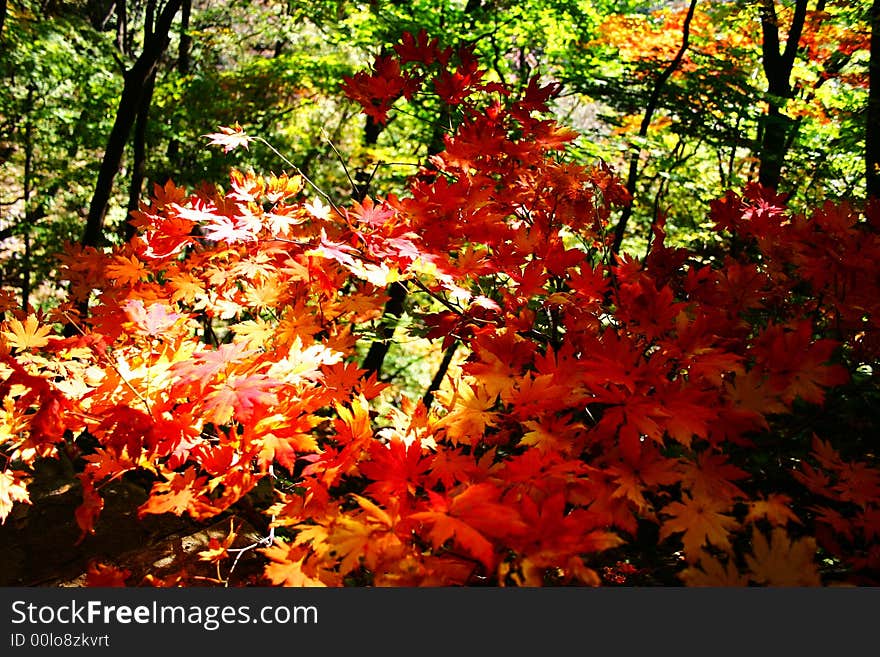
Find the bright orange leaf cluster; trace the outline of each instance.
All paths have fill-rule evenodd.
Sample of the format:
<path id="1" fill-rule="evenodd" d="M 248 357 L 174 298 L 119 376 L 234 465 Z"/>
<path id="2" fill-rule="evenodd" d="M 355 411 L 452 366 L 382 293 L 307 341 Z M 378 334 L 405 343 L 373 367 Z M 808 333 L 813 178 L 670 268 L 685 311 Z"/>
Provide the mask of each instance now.
<path id="1" fill-rule="evenodd" d="M 402 195 L 337 205 L 293 175 L 261 176 L 233 170 L 228 189 L 160 187 L 132 218 L 139 233 L 128 245 L 104 249 L 68 247 L 62 259 L 72 298 L 52 314 L 14 313 L 0 329 L 0 468 L 0 519 L 27 499 L 28 474 L 36 459 L 79 447 L 85 434 L 94 446 L 80 449 L 83 502 L 75 516 L 85 536 L 101 518 L 103 485 L 135 470 L 155 480 L 139 515 L 170 513 L 208 520 L 232 509 L 262 481 L 269 480 L 275 499 L 262 510 L 276 540 L 264 549 L 264 583 L 289 586 L 367 584 L 387 586 L 601 584 L 660 567 L 646 555 L 664 552 L 682 582 L 695 585 L 820 585 L 819 549 L 846 564 L 856 582 L 877 582 L 880 472 L 867 454 L 844 458 L 817 428 L 811 456 L 781 426 L 849 384 L 856 369 L 876 363 L 880 350 L 876 331 L 880 308 L 880 212 L 829 204 L 807 217 L 789 214 L 783 199 L 755 185 L 715 202 L 712 214 L 725 248 L 709 255 L 666 246 L 659 224 L 645 260 L 611 253 L 611 211 L 630 200 L 610 170 L 571 163 L 564 151 L 575 135 L 546 116 L 558 87 L 533 80 L 518 99 L 501 85 L 486 85 L 470 53 L 444 50 L 423 35 L 406 37 L 393 56 L 346 83 L 350 94 L 380 121 L 404 95 L 432 91 L 459 113 L 460 125 Z M 389 283 L 406 285 L 412 314 L 439 349 L 460 343 L 467 360 L 450 372 L 433 405 L 398 397 L 396 412 L 379 417 L 376 401 L 392 384 L 359 369 L 357 348 L 383 313 Z M 232 127 L 211 136 L 226 149 L 249 141 Z M 204 559 L 220 563 L 232 541 L 213 543 Z M 90 299 L 86 317 L 75 311 Z"/>

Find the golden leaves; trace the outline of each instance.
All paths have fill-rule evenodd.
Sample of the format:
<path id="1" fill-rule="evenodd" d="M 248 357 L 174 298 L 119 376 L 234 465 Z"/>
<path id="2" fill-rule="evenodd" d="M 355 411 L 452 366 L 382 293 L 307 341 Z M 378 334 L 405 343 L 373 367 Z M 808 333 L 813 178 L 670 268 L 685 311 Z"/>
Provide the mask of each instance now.
<path id="1" fill-rule="evenodd" d="M 11 511 L 15 502 L 30 503 L 30 497 L 27 489 L 27 485 L 29 478 L 26 473 L 19 471 L 2 471 L 0 474 L 0 524 L 4 524 L 8 515 Z"/>
<path id="2" fill-rule="evenodd" d="M 2 332 L 9 346 L 19 352 L 25 351 L 33 348 L 38 349 L 44 347 L 49 344 L 48 336 L 52 330 L 51 326 L 41 326 L 36 316 L 29 314 L 23 323 L 18 318 L 12 318 L 6 322 L 7 330 Z"/>

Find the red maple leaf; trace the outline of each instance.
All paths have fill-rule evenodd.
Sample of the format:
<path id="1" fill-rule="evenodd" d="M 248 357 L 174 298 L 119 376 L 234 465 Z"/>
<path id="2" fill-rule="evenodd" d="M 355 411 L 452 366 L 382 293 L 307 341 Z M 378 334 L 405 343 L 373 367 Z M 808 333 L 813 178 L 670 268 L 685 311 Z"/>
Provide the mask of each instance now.
<path id="1" fill-rule="evenodd" d="M 449 540 L 482 563 L 488 571 L 492 572 L 499 556 L 491 539 L 502 539 L 528 532 L 528 526 L 514 507 L 500 502 L 500 490 L 491 483 L 480 483 L 468 487 L 458 495 L 442 496 L 429 491 L 429 510 L 410 514 L 410 518 L 429 527 L 427 534 L 434 548 L 438 549 Z"/>
<path id="2" fill-rule="evenodd" d="M 441 51 L 437 37 L 429 39 L 425 29 L 421 29 L 415 38 L 411 32 L 404 32 L 399 43 L 395 44 L 393 48 L 402 64 L 414 62 L 428 66 L 438 61 L 442 66 L 446 66 L 453 50 L 448 47 Z"/>
<path id="3" fill-rule="evenodd" d="M 388 121 L 387 114 L 393 103 L 401 97 L 412 98 L 419 84 L 419 78 L 411 73 L 402 73 L 398 59 L 386 55 L 375 58 L 372 72 L 361 71 L 352 76 L 345 76 L 341 87 L 346 96 L 360 104 L 366 114 L 382 125 Z"/>
<path id="4" fill-rule="evenodd" d="M 420 478 L 431 465 L 431 459 L 422 457 L 422 449 L 419 441 L 414 441 L 407 445 L 400 438 L 394 437 L 386 445 L 375 441 L 369 447 L 369 460 L 359 465 L 360 473 L 374 481 L 364 491 L 382 504 L 386 504 L 393 498 L 404 499 L 409 495 L 415 495 L 418 488 Z"/>
<path id="5" fill-rule="evenodd" d="M 233 375 L 206 393 L 203 405 L 211 420 L 221 426 L 234 419 L 240 422 L 248 422 L 261 410 L 277 402 L 277 397 L 274 391 L 284 383 L 265 374 Z"/>

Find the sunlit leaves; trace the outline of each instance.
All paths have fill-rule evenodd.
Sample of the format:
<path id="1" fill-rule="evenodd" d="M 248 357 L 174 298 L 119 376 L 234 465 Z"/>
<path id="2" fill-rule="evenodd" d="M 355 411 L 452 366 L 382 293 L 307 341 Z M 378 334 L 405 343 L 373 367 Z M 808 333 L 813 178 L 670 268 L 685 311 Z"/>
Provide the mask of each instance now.
<path id="1" fill-rule="evenodd" d="M 236 124 L 229 127 L 220 127 L 219 132 L 202 135 L 210 140 L 208 144 L 222 146 L 225 154 L 238 147 L 242 147 L 247 149 L 252 138 L 246 134 L 240 125 Z"/>
<path id="2" fill-rule="evenodd" d="M 52 326 L 41 325 L 36 316 L 28 315 L 23 322 L 16 318 L 12 318 L 6 323 L 7 329 L 1 333 L 5 338 L 8 345 L 18 351 L 25 351 L 34 348 L 40 348 L 45 346 L 50 342 L 48 337 L 52 330 Z"/>
<path id="3" fill-rule="evenodd" d="M 611 255 L 606 240 L 613 204 L 628 201 L 608 168 L 570 164 L 562 151 L 574 135 L 544 115 L 560 88 L 531 80 L 518 98 L 513 89 L 490 83 L 469 51 L 451 51 L 422 34 L 407 37 L 369 72 L 349 78 L 345 88 L 379 121 L 423 83 L 464 118 L 401 196 L 330 205 L 330 196 L 302 197 L 303 178 L 231 171 L 228 188 L 157 186 L 154 199 L 132 215 L 138 234 L 131 243 L 101 250 L 71 248 L 62 262 L 74 300 L 93 299 L 84 317 L 71 302 L 51 317 L 19 313 L 2 322 L 0 345 L 0 517 L 29 500 L 26 485 L 36 459 L 76 445 L 83 500 L 75 515 L 84 537 L 94 530 L 104 506 L 105 484 L 135 475 L 150 487 L 138 515 L 173 513 L 208 520 L 241 503 L 284 535 L 261 550 L 264 583 L 289 586 L 326 585 L 599 584 L 605 563 L 634 562 L 690 585 L 822 584 L 815 556 L 820 547 L 858 573 L 871 573 L 879 527 L 880 474 L 870 458 L 843 457 L 830 438 L 805 445 L 806 422 L 852 383 L 850 358 L 873 362 L 880 352 L 865 335 L 876 328 L 877 242 L 847 210 L 822 209 L 811 219 L 792 216 L 775 194 L 754 187 L 714 204 L 720 244 L 732 230 L 747 246 L 716 257 L 665 247 L 659 223 L 647 258 Z M 437 377 L 430 390 L 400 386 L 403 370 L 362 370 L 364 354 L 380 339 L 393 347 Z M 389 285 L 400 283 L 408 290 L 400 317 L 383 316 Z M 228 152 L 252 139 L 233 127 L 208 136 Z M 233 533 L 202 554 L 217 565 L 230 556 Z M 845 268 L 835 244 L 861 249 L 857 267 Z M 52 332 L 73 319 L 66 338 Z M 846 279 L 869 289 L 855 295 Z"/>
<path id="4" fill-rule="evenodd" d="M 5 523 L 6 519 L 16 502 L 25 503 L 30 503 L 30 497 L 27 488 L 29 478 L 26 473 L 19 471 L 2 471 L 0 474 L 0 523 Z"/>

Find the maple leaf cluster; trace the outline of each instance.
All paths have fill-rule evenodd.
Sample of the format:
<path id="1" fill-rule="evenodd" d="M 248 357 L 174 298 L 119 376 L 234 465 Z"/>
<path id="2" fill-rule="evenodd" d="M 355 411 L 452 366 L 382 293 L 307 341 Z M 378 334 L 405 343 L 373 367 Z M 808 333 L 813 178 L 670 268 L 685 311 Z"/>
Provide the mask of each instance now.
<path id="1" fill-rule="evenodd" d="M 307 194 L 301 177 L 231 172 L 228 188 L 181 189 L 169 181 L 131 216 L 139 234 L 125 245 L 100 249 L 69 245 L 61 258 L 71 298 L 51 313 L 18 312 L 0 325 L 0 519 L 29 498 L 26 487 L 36 460 L 76 451 L 83 499 L 75 518 L 86 537 L 100 520 L 106 483 L 133 474 L 153 482 L 138 515 L 172 513 L 206 521 L 233 509 L 267 481 L 274 497 L 260 509 L 275 541 L 259 551 L 265 561 L 263 583 L 291 586 L 592 585 L 621 583 L 636 575 L 646 582 L 700 585 L 821 585 L 820 550 L 843 563 L 855 583 L 877 583 L 880 470 L 868 451 L 843 457 L 815 423 L 806 439 L 797 418 L 815 418 L 854 385 L 854 375 L 878 361 L 880 212 L 830 202 L 806 217 L 787 211 L 784 198 L 753 184 L 712 204 L 721 247 L 710 256 L 666 245 L 660 224 L 644 261 L 613 253 L 610 216 L 629 197 L 608 166 L 573 164 L 564 149 L 577 135 L 548 118 L 548 105 L 560 87 L 532 80 L 521 96 L 479 82 L 482 74 L 468 53 L 453 54 L 422 34 L 410 36 L 346 88 L 379 121 L 430 66 L 436 93 L 461 113 L 462 121 L 402 195 L 329 206 Z M 430 404 L 396 393 L 393 383 L 358 367 L 358 345 L 372 339 L 392 283 L 405 285 L 418 330 L 441 350 L 455 344 L 462 355 Z M 211 545 L 202 558 L 218 564 L 228 555 L 231 539 Z M 211 137 L 225 148 L 248 140 L 230 128 Z M 95 565 L 94 581 L 124 581 L 124 574 Z M 376 410 L 391 395 L 394 412 Z"/>

